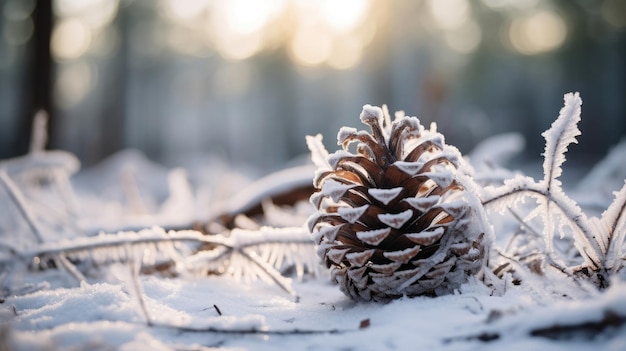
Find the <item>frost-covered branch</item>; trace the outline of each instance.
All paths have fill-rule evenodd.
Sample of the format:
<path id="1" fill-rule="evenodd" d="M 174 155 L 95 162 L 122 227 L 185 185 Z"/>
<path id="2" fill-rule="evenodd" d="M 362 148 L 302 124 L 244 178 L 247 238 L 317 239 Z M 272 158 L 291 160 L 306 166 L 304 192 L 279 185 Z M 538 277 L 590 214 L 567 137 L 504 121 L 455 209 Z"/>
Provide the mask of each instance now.
<path id="1" fill-rule="evenodd" d="M 39 243 L 43 242 L 42 234 L 36 223 L 34 216 L 31 212 L 21 191 L 10 178 L 4 169 L 0 168 L 0 183 L 12 201 L 16 206 L 20 214 L 27 224 L 31 232 Z"/>
<path id="2" fill-rule="evenodd" d="M 482 201 L 484 206 L 488 207 L 493 205 L 498 206 L 499 201 L 507 204 L 501 209 L 507 209 L 512 202 L 521 201 L 522 197 L 530 196 L 535 198 L 540 202 L 545 200 L 557 206 L 566 219 L 572 222 L 575 227 L 574 234 L 576 239 L 585 247 L 592 248 L 593 252 L 581 252 L 586 262 L 596 270 L 600 265 L 600 259 L 603 255 L 595 239 L 595 235 L 586 217 L 581 212 L 579 207 L 570 200 L 560 196 L 556 196 L 554 192 L 544 187 L 542 182 L 527 182 L 518 186 L 510 187 L 506 185 L 502 187 L 494 189 L 488 186 L 485 192 L 485 196 Z M 553 240 L 550 233 L 547 240 Z"/>
<path id="3" fill-rule="evenodd" d="M 115 234 L 103 234 L 93 237 L 83 237 L 51 243 L 43 243 L 32 248 L 20 251 L 16 250 L 0 264 L 8 264 L 16 258 L 23 262 L 30 262 L 36 257 L 76 257 L 80 260 L 91 259 L 98 263 L 114 261 L 142 262 L 142 257 L 134 257 L 145 253 L 144 251 L 159 253 L 166 257 L 173 257 L 174 262 L 184 262 L 192 269 L 197 270 L 206 267 L 220 266 L 222 271 L 237 271 L 239 276 L 257 276 L 263 274 L 292 296 L 296 293 L 291 289 L 289 279 L 282 276 L 278 270 L 285 264 L 295 264 L 298 272 L 306 270 L 315 272 L 317 263 L 310 238 L 303 228 L 262 228 L 256 231 L 234 230 L 224 234 L 206 235 L 196 231 L 188 230 L 167 232 L 161 228 L 156 227 L 136 232 L 122 232 Z M 235 255 L 245 259 L 236 267 L 222 265 L 236 265 L 229 259 Z M 175 244 L 185 242 L 195 245 L 193 249 L 188 247 L 186 252 Z"/>
<path id="4" fill-rule="evenodd" d="M 561 183 L 558 179 L 562 173 L 562 164 L 566 161 L 565 157 L 569 144 L 573 143 L 577 143 L 576 136 L 582 135 L 577 126 L 580 119 L 582 101 L 578 93 L 569 93 L 564 96 L 564 105 L 559 114 L 558 118 L 554 121 L 549 129 L 542 133 L 542 135 L 546 141 L 543 166 L 545 186 L 549 192 L 553 185 L 560 187 Z"/>
<path id="5" fill-rule="evenodd" d="M 620 260 L 626 228 L 626 185 L 617 193 L 613 204 L 603 213 L 602 218 L 588 218 L 575 201 L 570 198 L 563 192 L 559 178 L 562 173 L 562 165 L 565 161 L 565 153 L 570 143 L 577 143 L 576 137 L 582 134 L 577 126 L 580 116 L 582 101 L 577 93 L 564 95 L 565 104 L 558 117 L 542 135 L 546 141 L 543 166 L 544 178 L 538 182 L 529 177 L 517 176 L 507 180 L 499 187 L 488 186 L 483 189 L 482 200 L 484 206 L 498 209 L 502 212 L 529 197 L 535 198 L 538 205 L 530 214 L 527 219 L 539 216 L 543 219 L 544 225 L 543 233 L 549 264 L 563 272 L 591 270 L 596 273 L 600 288 L 606 285 L 608 271 L 615 273 L 623 267 L 624 261 Z M 574 246 L 584 260 L 584 265 L 575 267 L 562 267 L 562 263 L 553 257 L 553 245 L 554 237 L 558 231 L 562 239 L 565 234 L 564 226 L 570 227 Z"/>

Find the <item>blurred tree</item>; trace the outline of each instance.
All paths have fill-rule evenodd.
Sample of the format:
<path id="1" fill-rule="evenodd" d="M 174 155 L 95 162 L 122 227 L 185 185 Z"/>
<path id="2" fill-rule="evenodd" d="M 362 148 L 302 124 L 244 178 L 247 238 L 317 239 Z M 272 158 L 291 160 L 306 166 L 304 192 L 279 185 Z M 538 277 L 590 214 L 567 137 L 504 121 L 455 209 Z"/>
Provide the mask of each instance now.
<path id="1" fill-rule="evenodd" d="M 21 96 L 23 103 L 17 128 L 18 135 L 15 141 L 15 148 L 14 153 L 18 155 L 26 153 L 29 147 L 33 117 L 38 110 L 44 110 L 48 112 L 49 120 L 48 124 L 49 128 L 54 128 L 54 114 L 52 100 L 52 83 L 53 67 L 50 49 L 50 41 L 53 25 L 52 0 L 36 1 L 32 14 L 33 32 L 30 42 L 29 53 L 26 58 L 28 62 L 27 77 L 28 84 L 24 84 Z M 49 133 L 50 137 L 55 133 Z"/>

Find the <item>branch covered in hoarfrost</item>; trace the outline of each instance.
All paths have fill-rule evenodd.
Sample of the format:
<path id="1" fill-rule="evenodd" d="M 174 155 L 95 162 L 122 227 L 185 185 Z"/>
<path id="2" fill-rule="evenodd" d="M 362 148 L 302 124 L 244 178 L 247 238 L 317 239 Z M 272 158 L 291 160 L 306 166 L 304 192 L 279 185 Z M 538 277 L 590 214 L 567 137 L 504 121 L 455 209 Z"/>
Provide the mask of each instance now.
<path id="1" fill-rule="evenodd" d="M 330 168 L 328 161 L 327 162 L 329 154 L 322 142 L 322 134 L 318 134 L 315 136 L 306 136 L 306 142 L 308 147 L 311 152 L 311 157 L 313 162 L 317 168 Z"/>
<path id="2" fill-rule="evenodd" d="M 553 240 L 556 232 L 561 232 L 561 239 L 565 235 L 564 226 L 571 228 L 574 246 L 583 258 L 585 265 L 576 269 L 588 268 L 598 274 L 599 285 L 603 287 L 607 271 L 617 272 L 623 265 L 619 258 L 624 241 L 624 231 L 617 228 L 626 227 L 626 220 L 623 215 L 626 205 L 626 186 L 617 194 L 614 202 L 603 215 L 602 219 L 588 218 L 575 201 L 570 198 L 563 192 L 559 178 L 562 173 L 562 165 L 565 161 L 565 153 L 570 143 L 577 143 L 576 137 L 582 134 L 577 126 L 580 116 L 582 101 L 577 93 L 564 95 L 564 105 L 558 117 L 542 135 L 546 141 L 543 166 L 544 178 L 538 182 L 528 177 L 517 176 L 504 182 L 500 187 L 486 186 L 482 194 L 483 205 L 494 207 L 502 212 L 529 196 L 534 198 L 538 204 L 528 217 L 540 216 L 544 223 L 544 238 L 548 258 L 554 263 L 559 261 L 554 258 Z"/>
<path id="3" fill-rule="evenodd" d="M 256 231 L 234 230 L 223 235 L 205 235 L 199 232 L 190 230 L 167 232 L 158 226 L 137 232 L 122 232 L 115 234 L 102 234 L 92 237 L 83 237 L 51 243 L 43 243 L 30 249 L 18 251 L 4 261 L 0 261 L 0 265 L 7 264 L 15 258 L 19 258 L 24 262 L 30 262 L 36 257 L 73 257 L 79 260 L 92 260 L 98 263 L 129 261 L 135 260 L 146 263 L 143 257 L 148 249 L 153 259 L 158 253 L 177 262 L 183 262 L 192 269 L 210 271 L 217 265 L 225 272 L 239 272 L 235 275 L 249 279 L 266 275 L 268 281 L 274 282 L 291 295 L 296 294 L 290 287 L 290 280 L 282 276 L 279 270 L 286 264 L 294 264 L 298 272 L 317 270 L 317 260 L 313 249 L 312 242 L 304 228 L 274 228 L 264 227 Z M 232 262 L 225 262 L 235 256 L 244 259 L 236 268 Z M 194 248 L 177 245 L 184 242 L 195 244 Z"/>
<path id="4" fill-rule="evenodd" d="M 602 215 L 599 221 L 603 226 L 602 228 L 608 232 L 608 242 L 606 242 L 607 250 L 607 255 L 605 263 L 606 267 L 616 274 L 623 266 L 624 247 L 626 239 L 626 179 L 625 183 L 619 192 L 615 192 L 615 198 L 613 202 Z"/>
<path id="5" fill-rule="evenodd" d="M 577 126 L 580 119 L 582 101 L 578 93 L 569 93 L 564 96 L 564 105 L 559 114 L 558 118 L 554 121 L 549 129 L 541 134 L 546 140 L 543 166 L 544 176 L 544 180 L 547 190 L 550 191 L 553 183 L 558 187 L 562 186 L 559 179 L 562 173 L 562 164 L 566 161 L 565 154 L 570 143 L 577 143 L 576 136 L 582 135 Z"/>
<path id="6" fill-rule="evenodd" d="M 16 206 L 20 214 L 27 224 L 33 235 L 39 243 L 43 242 L 43 239 L 41 231 L 37 225 L 34 216 L 31 212 L 21 191 L 10 178 L 4 169 L 0 168 L 0 183 Z"/>

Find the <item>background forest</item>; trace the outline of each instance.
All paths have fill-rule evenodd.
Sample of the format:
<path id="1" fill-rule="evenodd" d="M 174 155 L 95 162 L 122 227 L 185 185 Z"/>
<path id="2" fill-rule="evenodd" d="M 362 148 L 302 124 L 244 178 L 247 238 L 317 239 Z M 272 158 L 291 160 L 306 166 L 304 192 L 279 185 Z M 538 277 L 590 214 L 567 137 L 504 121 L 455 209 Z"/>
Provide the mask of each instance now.
<path id="1" fill-rule="evenodd" d="M 425 122 L 437 121 L 440 130 L 465 153 L 487 136 L 510 131 L 522 133 L 527 139 L 527 155 L 535 159 L 541 151 L 539 136 L 560 106 L 559 102 L 565 92 L 578 91 L 585 99 L 586 118 L 581 124 L 586 146 L 572 151 L 570 162 L 582 164 L 602 156 L 626 133 L 626 11 L 621 0 L 585 1 L 490 0 L 390 1 L 366 0 L 327 1 L 253 0 L 218 1 L 198 0 L 122 1 L 114 0 L 0 0 L 0 159 L 21 154 L 27 151 L 32 115 L 42 107 L 51 112 L 50 148 L 71 151 L 88 167 L 119 149 L 138 148 L 154 161 L 174 167 L 193 163 L 196 156 L 215 155 L 229 162 L 251 166 L 263 173 L 280 168 L 287 161 L 306 152 L 302 136 L 322 133 L 331 142 L 340 126 L 347 125 L 364 104 L 389 104 L 391 111 L 404 110 Z"/>

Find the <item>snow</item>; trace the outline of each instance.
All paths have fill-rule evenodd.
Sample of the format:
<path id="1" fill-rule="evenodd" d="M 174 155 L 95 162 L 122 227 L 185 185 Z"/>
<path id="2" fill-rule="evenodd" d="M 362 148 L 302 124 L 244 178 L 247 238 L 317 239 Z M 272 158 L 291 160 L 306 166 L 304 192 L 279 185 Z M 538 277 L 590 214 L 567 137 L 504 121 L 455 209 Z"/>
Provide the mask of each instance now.
<path id="1" fill-rule="evenodd" d="M 344 219 L 350 223 L 354 223 L 366 212 L 369 207 L 367 204 L 359 207 L 350 208 L 352 207 L 341 207 L 337 208 L 337 213 Z"/>
<path id="2" fill-rule="evenodd" d="M 549 129 L 542 133 L 546 141 L 543 167 L 545 179 L 549 188 L 553 182 L 560 182 L 558 179 L 562 172 L 561 166 L 565 161 L 565 154 L 570 143 L 577 143 L 576 137 L 580 135 L 581 133 L 577 125 L 581 118 L 581 109 L 582 101 L 578 93 L 567 93 L 564 98 L 565 105 L 561 110 L 558 117 L 553 123 Z"/>
<path id="3" fill-rule="evenodd" d="M 356 231 L 356 235 L 358 239 L 368 244 L 373 245 L 377 245 L 381 242 L 388 236 L 391 231 L 391 228 L 383 228 L 381 229 L 376 229 L 368 231 Z"/>
<path id="4" fill-rule="evenodd" d="M 314 165 L 318 168 L 331 168 L 327 161 L 329 155 L 327 151 L 322 142 L 323 137 L 320 133 L 315 136 L 306 136 L 305 139 L 308 147 L 311 152 L 311 158 Z"/>
<path id="5" fill-rule="evenodd" d="M 379 201 L 385 205 L 386 205 L 393 200 L 402 192 L 403 188 L 401 187 L 395 187 L 397 188 L 385 189 L 373 188 L 369 188 L 368 191 L 371 196 Z"/>
<path id="6" fill-rule="evenodd" d="M 383 112 L 381 108 L 367 104 L 363 106 L 363 108 L 360 117 L 361 122 L 366 124 L 375 123 L 380 123 L 383 118 Z"/>
<path id="7" fill-rule="evenodd" d="M 397 229 L 401 228 L 404 224 L 410 220 L 413 215 L 413 212 L 410 208 L 402 212 L 392 214 L 388 213 L 378 214 L 378 218 L 382 223 L 386 224 L 391 227 Z"/>
<path id="8" fill-rule="evenodd" d="M 294 211 L 275 209 L 273 216 L 302 225 L 283 228 L 261 227 L 249 230 L 238 229 L 221 236 L 205 236 L 192 230 L 167 230 L 158 226 L 187 223 L 201 214 L 198 209 L 231 212 L 265 196 L 303 183 L 305 172 L 313 178 L 312 168 L 297 168 L 242 187 L 243 176 L 236 178 L 245 193 L 238 196 L 211 197 L 212 205 L 198 204 L 198 189 L 222 187 L 217 177 L 206 177 L 214 183 L 194 184 L 187 169 L 170 169 L 152 164 L 132 151 L 70 178 L 78 166 L 74 157 L 61 152 L 42 151 L 16 159 L 0 161 L 0 173 L 4 180 L 0 195 L 0 349 L 19 350 L 91 349 L 138 350 L 237 350 L 404 350 L 411 349 L 454 350 L 626 350 L 626 283 L 623 270 L 613 267 L 607 289 L 599 290 L 593 282 L 568 276 L 567 272 L 545 267 L 541 275 L 514 264 L 515 271 L 499 278 L 489 269 L 480 277 L 473 277 L 450 294 L 436 297 L 404 297 L 384 304 L 353 301 L 332 284 L 327 269 L 317 263 L 314 246 L 307 242 L 306 217 Z M 626 148 L 613 149 L 609 162 L 600 162 L 573 196 L 580 204 L 601 202 L 606 211 L 600 218 L 589 218 L 595 232 L 603 232 L 602 245 L 606 261 L 623 263 L 626 191 L 624 180 L 616 181 L 613 170 L 626 155 Z M 493 209 L 519 211 L 533 209 L 536 203 L 499 198 L 512 190 L 542 191 L 538 181 L 521 176 L 480 191 L 481 199 L 493 199 Z M 521 235 L 527 242 L 527 248 L 542 248 L 522 234 L 525 229 L 513 216 L 490 211 L 486 213 L 496 235 L 495 248 L 506 254 L 506 243 Z M 120 176 L 129 166 L 135 179 L 147 180 L 136 189 L 146 205 L 140 214 L 130 211 L 137 205 L 129 202 Z M 173 271 L 137 274 L 132 257 L 141 258 L 145 264 L 178 254 L 182 256 Z M 241 271 L 196 275 L 192 267 L 207 268 L 208 255 L 221 255 L 231 251 L 239 252 L 225 259 Z M 85 277 L 52 266 L 63 261 L 46 262 L 40 252 L 59 253 L 81 245 L 88 248 L 68 256 Z M 160 241 L 174 238 L 185 239 L 186 246 L 170 243 L 121 246 L 115 251 L 87 247 L 112 245 L 119 242 Z M 37 176 L 54 174 L 51 191 L 32 185 L 32 170 Z M 194 243 L 224 244 L 223 250 L 193 254 Z M 440 226 L 412 235 L 416 241 L 436 238 L 444 230 Z M 242 271 L 251 259 L 270 266 L 250 274 Z M 433 197 L 428 202 L 410 201 L 416 210 L 437 206 L 441 199 Z M 318 148 L 320 166 L 328 166 L 320 137 L 310 141 Z M 361 240 L 377 241 L 384 232 L 357 232 Z M 607 184 L 616 184 L 614 198 L 597 197 Z M 332 240 L 339 228 L 321 226 L 320 233 Z M 373 251 L 355 255 L 337 252 L 358 263 Z M 74 194 L 59 190 L 64 181 L 71 182 Z M 122 233 L 112 229 L 96 236 L 96 228 L 126 228 Z M 31 220 L 44 235 L 40 239 L 27 222 Z M 560 168 L 559 155 L 555 155 L 551 167 Z M 518 145 L 518 139 L 496 143 Z M 220 174 L 237 175 L 230 170 L 219 169 Z M 504 259 L 494 250 L 491 260 Z M 474 167 L 480 179 L 484 168 Z M 378 109 L 366 113 L 378 117 Z M 293 272 L 279 268 L 296 266 Z M 410 253 L 398 253 L 398 260 Z M 383 272 L 387 267 L 374 267 Z"/>

